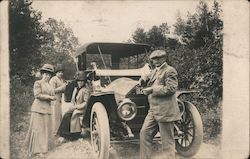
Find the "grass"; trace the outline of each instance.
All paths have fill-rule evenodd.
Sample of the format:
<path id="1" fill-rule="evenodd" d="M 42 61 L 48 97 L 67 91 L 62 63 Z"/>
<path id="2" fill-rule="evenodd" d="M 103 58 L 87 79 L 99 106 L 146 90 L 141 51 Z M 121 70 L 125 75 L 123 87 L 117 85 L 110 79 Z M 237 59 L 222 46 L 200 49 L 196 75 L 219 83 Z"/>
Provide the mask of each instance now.
<path id="1" fill-rule="evenodd" d="M 23 159 L 28 157 L 27 146 L 25 142 L 26 135 L 28 131 L 30 115 L 27 113 L 22 113 L 21 117 L 19 120 L 15 120 L 11 122 L 15 122 L 12 127 L 10 137 L 10 142 L 11 158 L 16 159 Z M 12 120 L 13 120 L 14 117 L 12 115 Z"/>

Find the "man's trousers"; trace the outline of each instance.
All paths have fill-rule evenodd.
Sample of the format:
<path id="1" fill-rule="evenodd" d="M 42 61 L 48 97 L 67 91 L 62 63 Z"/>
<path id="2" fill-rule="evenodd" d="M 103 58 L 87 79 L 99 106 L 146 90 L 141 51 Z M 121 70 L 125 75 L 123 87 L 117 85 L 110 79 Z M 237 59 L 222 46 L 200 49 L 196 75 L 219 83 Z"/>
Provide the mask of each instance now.
<path id="1" fill-rule="evenodd" d="M 174 130 L 174 122 L 157 122 L 154 117 L 152 112 L 149 111 L 144 121 L 144 123 L 140 132 L 140 158 L 143 159 L 148 159 L 151 157 L 152 149 L 152 142 L 154 137 L 159 130 L 161 135 L 162 147 L 161 158 L 168 159 L 174 159 L 175 157 L 175 149 Z"/>

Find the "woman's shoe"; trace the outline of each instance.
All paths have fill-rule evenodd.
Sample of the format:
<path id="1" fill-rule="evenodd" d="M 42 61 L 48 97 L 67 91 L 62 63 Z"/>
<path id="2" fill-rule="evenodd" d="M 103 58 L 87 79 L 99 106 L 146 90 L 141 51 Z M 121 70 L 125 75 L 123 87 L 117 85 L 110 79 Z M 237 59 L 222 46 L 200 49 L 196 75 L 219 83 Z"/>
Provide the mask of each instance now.
<path id="1" fill-rule="evenodd" d="M 35 157 L 42 158 L 46 158 L 46 153 L 39 153 L 35 155 L 37 156 Z"/>
<path id="2" fill-rule="evenodd" d="M 56 143 L 59 144 L 65 143 L 66 141 L 67 140 L 63 137 L 60 137 L 58 138 Z"/>
<path id="3" fill-rule="evenodd" d="M 84 129 L 83 129 L 81 133 L 81 137 L 84 138 L 86 138 L 90 136 L 90 132 L 88 130 Z"/>

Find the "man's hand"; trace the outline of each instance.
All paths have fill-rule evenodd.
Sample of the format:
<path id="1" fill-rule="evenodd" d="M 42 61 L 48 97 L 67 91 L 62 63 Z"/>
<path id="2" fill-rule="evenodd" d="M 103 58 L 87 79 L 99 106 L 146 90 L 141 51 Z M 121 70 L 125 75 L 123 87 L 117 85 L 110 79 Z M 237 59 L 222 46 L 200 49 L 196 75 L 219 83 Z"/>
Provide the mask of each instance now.
<path id="1" fill-rule="evenodd" d="M 152 93 L 153 92 L 153 88 L 151 87 L 146 88 L 142 89 L 144 95 L 148 95 Z"/>
<path id="2" fill-rule="evenodd" d="M 141 86 L 142 86 L 142 84 L 144 81 L 141 77 L 138 82 L 138 85 Z"/>
<path id="3" fill-rule="evenodd" d="M 144 87 L 147 85 L 147 80 L 146 80 L 142 78 L 140 78 L 138 82 L 138 85 Z"/>
<path id="4" fill-rule="evenodd" d="M 56 97 L 54 96 L 49 96 L 49 99 L 52 101 L 56 100 Z"/>

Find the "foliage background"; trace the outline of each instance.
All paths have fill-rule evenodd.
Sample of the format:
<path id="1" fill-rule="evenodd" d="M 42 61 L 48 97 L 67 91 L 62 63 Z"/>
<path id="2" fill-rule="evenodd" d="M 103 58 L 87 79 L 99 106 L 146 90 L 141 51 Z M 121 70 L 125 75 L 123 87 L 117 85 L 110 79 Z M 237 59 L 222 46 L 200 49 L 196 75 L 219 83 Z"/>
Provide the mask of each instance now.
<path id="1" fill-rule="evenodd" d="M 195 89 L 200 90 L 200 93 L 194 94 L 184 97 L 187 100 L 192 101 L 197 107 L 202 117 L 205 135 L 205 140 L 218 137 L 221 132 L 221 116 L 222 86 L 223 60 L 222 62 L 223 49 L 222 51 L 223 43 L 223 34 L 222 36 L 223 23 L 221 17 L 222 12 L 220 3 L 215 0 L 211 9 L 204 1 L 200 1 L 195 14 L 187 13 L 187 17 L 182 17 L 178 16 L 175 24 L 174 25 L 174 36 L 170 34 L 170 26 L 165 22 L 158 26 L 154 26 L 146 32 L 143 28 L 137 28 L 129 41 L 130 42 L 141 43 L 145 43 L 149 44 L 155 48 L 164 48 L 168 53 L 168 58 L 167 62 L 171 65 L 175 67 L 178 73 L 179 89 Z"/>
<path id="2" fill-rule="evenodd" d="M 223 52 L 222 48 L 223 44 L 222 35 L 223 28 L 221 4 L 215 0 L 212 8 L 209 8 L 205 2 L 200 1 L 195 14 L 187 13 L 187 17 L 178 17 L 174 25 L 170 26 L 165 22 L 158 26 L 154 26 L 147 31 L 142 28 L 137 28 L 131 37 L 128 41 L 130 43 L 146 43 L 151 45 L 155 48 L 164 48 L 168 53 L 168 63 L 176 68 L 178 72 L 179 86 L 180 89 L 199 89 L 200 93 L 184 97 L 195 104 L 201 114 L 204 126 L 205 142 L 220 138 L 221 130 L 221 118 L 222 86 L 223 82 L 222 77 L 222 73 L 223 66 L 222 59 Z M 11 104 L 10 108 L 11 124 L 11 158 L 25 158 L 26 153 L 24 147 L 25 132 L 27 132 L 29 121 L 29 110 L 33 100 L 33 84 L 35 80 L 34 73 L 45 63 L 52 63 L 50 64 L 62 63 L 66 66 L 65 70 L 65 79 L 72 79 L 75 70 L 75 66 L 72 55 L 80 45 L 78 39 L 74 34 L 71 28 L 69 28 L 61 21 L 51 18 L 48 19 L 44 22 L 41 21 L 42 13 L 34 9 L 30 6 L 32 2 L 28 0 L 9 0 L 9 24 L 10 74 L 10 99 Z M 174 34 L 170 33 L 170 27 L 174 28 Z"/>

